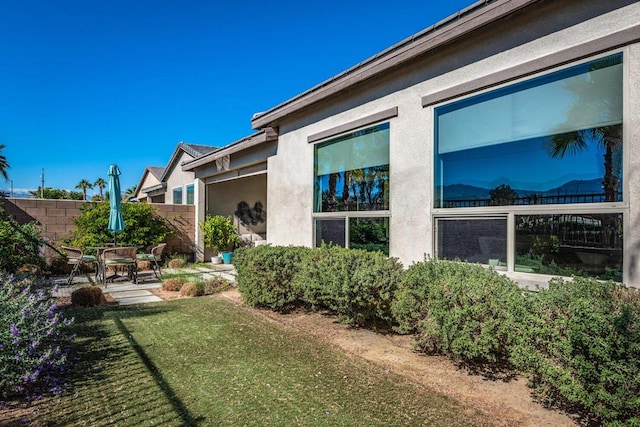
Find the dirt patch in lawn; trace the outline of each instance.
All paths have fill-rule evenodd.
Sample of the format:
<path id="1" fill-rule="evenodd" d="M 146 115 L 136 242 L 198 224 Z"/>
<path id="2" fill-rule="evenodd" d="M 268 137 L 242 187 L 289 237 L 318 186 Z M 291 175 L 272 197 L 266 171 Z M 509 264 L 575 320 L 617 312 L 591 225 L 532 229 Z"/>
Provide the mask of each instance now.
<path id="1" fill-rule="evenodd" d="M 295 329 L 304 331 L 332 345 L 339 347 L 349 356 L 360 357 L 377 365 L 382 369 L 404 375 L 425 386 L 457 400 L 462 403 L 476 408 L 487 415 L 496 426 L 577 426 L 577 422 L 567 415 L 559 411 L 547 409 L 533 400 L 525 379 L 520 377 L 507 380 L 490 380 L 478 375 L 473 375 L 455 365 L 445 357 L 420 355 L 412 350 L 412 337 L 378 333 L 369 330 L 350 327 L 336 322 L 336 317 L 315 313 L 302 313 L 280 314 L 265 310 L 253 310 L 258 314 L 270 320 Z M 236 288 L 216 295 L 238 304 L 244 303 L 240 294 Z"/>

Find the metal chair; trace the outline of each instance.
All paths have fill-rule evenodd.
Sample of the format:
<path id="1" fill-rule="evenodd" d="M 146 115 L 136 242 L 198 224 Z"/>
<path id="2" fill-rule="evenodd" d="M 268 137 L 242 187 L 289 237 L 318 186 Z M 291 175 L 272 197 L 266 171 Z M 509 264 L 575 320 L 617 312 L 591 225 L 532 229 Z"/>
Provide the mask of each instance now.
<path id="1" fill-rule="evenodd" d="M 97 280 L 99 270 L 98 265 L 98 261 L 96 257 L 91 255 L 85 255 L 82 249 L 76 247 L 62 246 L 61 248 L 66 255 L 67 259 L 67 264 L 72 266 L 71 271 L 67 279 L 67 284 L 70 285 L 76 275 L 80 270 L 81 266 L 85 264 L 96 264 L 96 271 L 95 276 Z"/>
<path id="2" fill-rule="evenodd" d="M 118 267 L 125 267 L 128 278 L 136 284 L 138 284 L 137 277 L 137 259 L 136 257 L 137 247 L 115 247 L 103 250 L 101 255 L 102 259 L 102 273 L 103 285 L 106 287 L 107 282 L 113 282 L 116 278 L 121 277 L 116 273 L 110 277 L 106 277 L 106 269 L 109 267 L 113 267 L 116 272 Z"/>
<path id="3" fill-rule="evenodd" d="M 146 253 L 137 254 L 136 256 L 139 261 L 149 261 L 153 270 L 155 277 L 161 279 L 162 277 L 161 267 L 162 259 L 164 251 L 167 245 L 166 243 L 161 243 L 154 246 L 149 247 Z"/>

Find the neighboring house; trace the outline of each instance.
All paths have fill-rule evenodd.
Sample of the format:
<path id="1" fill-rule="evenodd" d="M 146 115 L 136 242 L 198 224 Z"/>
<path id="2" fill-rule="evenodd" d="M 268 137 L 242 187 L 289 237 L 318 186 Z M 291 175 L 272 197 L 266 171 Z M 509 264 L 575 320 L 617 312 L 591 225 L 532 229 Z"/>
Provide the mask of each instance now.
<path id="1" fill-rule="evenodd" d="M 316 246 L 327 240 L 345 246 L 384 250 L 407 265 L 428 256 L 464 260 L 495 266 L 523 283 L 543 283 L 552 275 L 588 274 L 640 287 L 640 176 L 633 171 L 640 171 L 640 3 L 636 1 L 483 0 L 295 97 L 252 118 L 254 130 L 278 129 L 277 154 L 268 158 L 266 239 L 272 244 Z M 224 172 L 209 167 L 210 178 L 198 173 L 200 159 L 185 166 L 203 178 L 209 195 L 207 209 L 215 209 L 214 197 Z"/>
<path id="2" fill-rule="evenodd" d="M 146 201 L 152 203 L 179 204 L 194 204 L 195 185 L 193 172 L 183 171 L 181 165 L 185 163 L 214 151 L 218 149 L 218 147 L 186 143 L 181 141 L 176 147 L 166 167 L 147 167 L 140 180 L 136 188 L 134 197 L 141 201 Z"/>
<path id="3" fill-rule="evenodd" d="M 136 188 L 133 198 L 150 203 L 165 203 L 165 187 L 161 181 L 161 177 L 164 171 L 164 167 L 147 166 Z"/>
<path id="4" fill-rule="evenodd" d="M 267 159 L 276 154 L 277 142 L 277 133 L 268 128 L 182 164 L 182 173 L 195 175 L 196 224 L 200 223 L 207 215 L 221 215 L 231 217 L 238 228 L 239 232 L 244 239 L 251 242 L 262 241 L 266 238 L 267 226 Z M 202 238 L 198 228 L 195 235 L 199 246 L 202 250 Z"/>

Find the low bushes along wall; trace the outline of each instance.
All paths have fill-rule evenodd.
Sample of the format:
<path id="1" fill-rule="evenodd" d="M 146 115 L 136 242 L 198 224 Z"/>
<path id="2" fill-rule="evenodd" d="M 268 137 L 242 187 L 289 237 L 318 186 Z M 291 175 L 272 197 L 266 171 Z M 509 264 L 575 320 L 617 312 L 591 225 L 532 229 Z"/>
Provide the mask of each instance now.
<path id="1" fill-rule="evenodd" d="M 426 260 L 404 270 L 396 260 L 377 253 L 333 247 L 317 248 L 260 246 L 237 251 L 236 260 L 238 287 L 249 305 L 283 311 L 300 306 L 329 309 L 345 322 L 362 326 L 390 322 L 398 332 L 414 334 L 417 349 L 422 352 L 444 354 L 468 366 L 480 367 L 486 372 L 508 371 L 525 375 L 536 397 L 543 403 L 578 413 L 590 422 L 612 425 L 640 425 L 640 294 L 637 290 L 588 278 L 575 278 L 571 281 L 552 279 L 548 289 L 535 292 L 523 291 L 510 279 L 482 266 L 459 262 Z"/>

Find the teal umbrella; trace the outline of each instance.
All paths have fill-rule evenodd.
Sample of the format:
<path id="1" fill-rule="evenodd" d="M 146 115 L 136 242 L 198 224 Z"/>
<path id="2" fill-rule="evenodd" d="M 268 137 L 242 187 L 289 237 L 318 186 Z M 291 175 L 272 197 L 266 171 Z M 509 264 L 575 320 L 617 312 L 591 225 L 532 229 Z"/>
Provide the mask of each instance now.
<path id="1" fill-rule="evenodd" d="M 119 176 L 121 173 L 117 165 L 112 164 L 109 169 L 108 174 L 110 209 L 110 214 L 108 226 L 108 230 L 114 233 L 114 244 L 116 241 L 116 234 L 125 229 L 125 224 L 122 216 L 121 207 L 121 193 Z"/>

